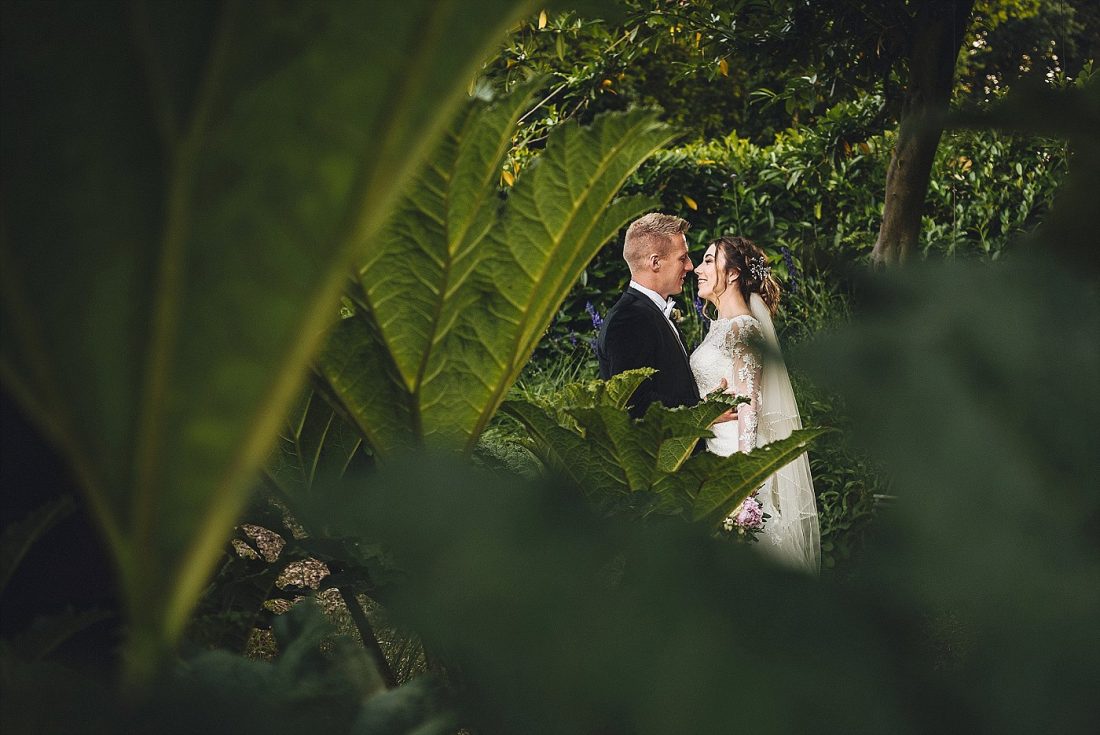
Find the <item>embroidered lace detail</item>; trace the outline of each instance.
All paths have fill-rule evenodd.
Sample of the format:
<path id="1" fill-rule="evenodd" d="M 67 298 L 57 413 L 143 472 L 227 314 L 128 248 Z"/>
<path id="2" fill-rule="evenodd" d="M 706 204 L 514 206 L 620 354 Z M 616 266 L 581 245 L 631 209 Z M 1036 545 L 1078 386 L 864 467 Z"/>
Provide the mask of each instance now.
<path id="1" fill-rule="evenodd" d="M 712 426 L 716 438 L 708 440 L 708 451 L 726 456 L 736 451 L 749 452 L 757 446 L 757 416 L 761 409 L 761 381 L 763 336 L 759 322 L 750 315 L 740 315 L 731 319 L 714 320 L 701 345 L 691 354 L 690 363 L 700 395 L 704 396 L 717 388 L 724 377 L 727 382 L 727 392 L 749 397 L 751 402 L 738 408 L 738 420 Z"/>

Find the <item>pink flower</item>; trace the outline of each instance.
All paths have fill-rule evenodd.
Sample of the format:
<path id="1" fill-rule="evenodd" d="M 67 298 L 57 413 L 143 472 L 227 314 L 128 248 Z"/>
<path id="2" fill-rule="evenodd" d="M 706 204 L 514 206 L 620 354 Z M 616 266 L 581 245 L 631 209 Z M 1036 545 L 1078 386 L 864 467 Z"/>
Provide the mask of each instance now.
<path id="1" fill-rule="evenodd" d="M 758 530 L 764 527 L 763 509 L 760 503 L 753 497 L 748 497 L 727 517 L 727 525 L 731 531 L 733 525 L 745 530 Z"/>

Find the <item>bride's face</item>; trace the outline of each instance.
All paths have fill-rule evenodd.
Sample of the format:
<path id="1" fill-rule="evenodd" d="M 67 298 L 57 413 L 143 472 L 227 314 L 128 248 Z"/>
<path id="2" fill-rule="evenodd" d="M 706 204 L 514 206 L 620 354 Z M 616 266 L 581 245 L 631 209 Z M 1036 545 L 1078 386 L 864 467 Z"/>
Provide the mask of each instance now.
<path id="1" fill-rule="evenodd" d="M 706 251 L 700 264 L 695 270 L 698 281 L 698 296 L 704 300 L 716 303 L 718 298 L 725 290 L 727 286 L 724 280 L 728 277 L 726 272 L 724 255 L 718 251 L 715 245 L 711 245 Z"/>

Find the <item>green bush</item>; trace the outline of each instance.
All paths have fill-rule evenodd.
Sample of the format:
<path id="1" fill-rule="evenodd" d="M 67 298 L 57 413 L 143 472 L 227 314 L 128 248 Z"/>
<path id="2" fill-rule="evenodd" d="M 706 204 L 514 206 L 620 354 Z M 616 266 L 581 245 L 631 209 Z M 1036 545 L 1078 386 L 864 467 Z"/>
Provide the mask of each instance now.
<path id="1" fill-rule="evenodd" d="M 813 329 L 821 326 L 812 311 L 844 311 L 843 304 L 831 303 L 851 290 L 847 274 L 853 265 L 865 264 L 879 230 L 887 166 L 895 134 L 873 132 L 874 115 L 881 101 L 869 95 L 858 102 L 836 105 L 813 127 L 793 128 L 777 136 L 770 146 L 758 146 L 734 133 L 725 138 L 668 149 L 646 161 L 623 191 L 659 198 L 662 210 L 687 218 L 694 226 L 688 237 L 697 260 L 707 240 L 730 231 L 752 237 L 766 250 L 787 291 L 777 320 Z M 1046 138 L 1015 136 L 986 130 L 947 132 L 943 138 L 932 173 L 923 226 L 924 253 L 927 257 L 998 258 L 1015 237 L 1032 229 L 1045 213 L 1065 172 L 1065 147 Z M 606 244 L 563 304 L 536 357 L 561 351 L 562 345 L 591 333 L 586 302 L 604 314 L 628 283 L 629 276 L 621 255 L 621 240 Z M 807 295 L 803 286 L 806 279 L 816 279 L 825 290 Z M 684 296 L 684 312 L 691 312 L 692 285 Z M 687 337 L 702 336 L 689 325 Z"/>

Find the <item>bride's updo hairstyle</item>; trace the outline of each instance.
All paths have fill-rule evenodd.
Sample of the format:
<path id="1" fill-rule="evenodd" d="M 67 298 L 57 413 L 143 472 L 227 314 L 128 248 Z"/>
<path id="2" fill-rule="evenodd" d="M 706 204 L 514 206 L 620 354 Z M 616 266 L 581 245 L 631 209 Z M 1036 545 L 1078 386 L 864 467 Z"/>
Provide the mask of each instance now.
<path id="1" fill-rule="evenodd" d="M 773 315 L 779 305 L 780 291 L 779 283 L 771 273 L 767 257 L 761 248 L 749 239 L 741 236 L 725 236 L 712 241 L 717 251 L 722 253 L 726 269 L 722 273 L 722 283 L 726 282 L 728 273 L 735 268 L 740 274 L 736 282 L 746 303 L 750 300 L 751 294 L 758 293 Z"/>

